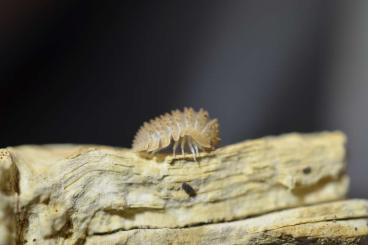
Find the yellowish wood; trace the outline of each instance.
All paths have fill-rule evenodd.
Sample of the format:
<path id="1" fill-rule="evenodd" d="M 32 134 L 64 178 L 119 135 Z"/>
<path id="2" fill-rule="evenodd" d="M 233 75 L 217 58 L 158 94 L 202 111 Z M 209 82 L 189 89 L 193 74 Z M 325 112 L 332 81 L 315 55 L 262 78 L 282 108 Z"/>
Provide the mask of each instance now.
<path id="1" fill-rule="evenodd" d="M 327 132 L 315 134 L 290 134 L 247 141 L 217 149 L 209 154 L 203 152 L 196 163 L 191 157 L 176 157 L 160 154 L 152 158 L 148 155 L 139 155 L 127 149 L 104 146 L 82 145 L 57 145 L 9 147 L 1 150 L 3 156 L 0 160 L 0 187 L 1 195 L 7 198 L 17 219 L 15 237 L 19 243 L 26 241 L 37 241 L 41 244 L 73 244 L 86 241 L 93 243 L 95 239 L 101 243 L 106 235 L 106 241 L 116 234 L 122 243 L 128 236 L 130 241 L 135 241 L 130 234 L 139 234 L 138 239 L 146 238 L 153 239 L 151 235 L 161 231 L 163 238 L 168 231 L 176 231 L 166 236 L 180 236 L 180 232 L 194 232 L 215 223 L 214 229 L 224 229 L 225 221 L 243 220 L 234 223 L 241 230 L 242 222 L 252 222 L 247 217 L 259 215 L 273 211 L 343 199 L 348 189 L 348 177 L 345 172 L 345 136 L 339 132 Z M 13 229 L 4 229 L 6 234 L 15 234 Z M 350 221 L 350 216 L 343 221 Z M 321 219 L 328 223 L 333 221 Z M 194 235 L 191 239 L 199 239 Z"/>
<path id="2" fill-rule="evenodd" d="M 88 237 L 85 244 L 102 244 L 104 243 L 113 244 L 118 241 L 124 244 L 146 244 L 150 242 L 154 244 L 193 244 L 211 245 L 234 244 L 359 244 L 363 242 L 368 233 L 368 201 L 364 200 L 351 200 L 347 201 L 339 201 L 285 210 L 242 220 L 215 224 L 207 224 L 199 226 L 185 228 L 163 229 L 135 229 L 126 231 L 120 230 L 109 233 L 96 234 Z"/>

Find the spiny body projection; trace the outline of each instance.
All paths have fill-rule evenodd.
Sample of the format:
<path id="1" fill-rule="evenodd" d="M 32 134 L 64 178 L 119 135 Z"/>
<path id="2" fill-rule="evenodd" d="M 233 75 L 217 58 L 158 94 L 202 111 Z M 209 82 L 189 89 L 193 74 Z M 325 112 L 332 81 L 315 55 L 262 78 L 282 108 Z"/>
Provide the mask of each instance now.
<path id="1" fill-rule="evenodd" d="M 173 154 L 175 158 L 177 148 L 180 144 L 182 154 L 185 155 L 185 148 L 188 146 L 191 153 L 194 159 L 199 155 L 199 150 L 208 151 L 213 150 L 220 140 L 219 135 L 219 125 L 217 119 L 210 119 L 207 111 L 201 109 L 197 112 L 191 108 L 184 108 L 184 111 L 175 110 L 170 113 L 167 113 L 144 123 L 142 127 L 138 131 L 133 141 L 132 147 L 135 152 L 143 152 L 154 153 L 171 145 L 173 146 Z"/>

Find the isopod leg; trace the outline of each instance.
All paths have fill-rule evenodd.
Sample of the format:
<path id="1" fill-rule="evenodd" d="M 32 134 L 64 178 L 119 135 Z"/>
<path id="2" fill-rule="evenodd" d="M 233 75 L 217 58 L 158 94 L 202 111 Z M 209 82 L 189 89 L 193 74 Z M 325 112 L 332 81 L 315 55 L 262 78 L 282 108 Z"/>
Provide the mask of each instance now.
<path id="1" fill-rule="evenodd" d="M 184 150 L 185 146 L 186 140 L 184 136 L 181 141 L 181 151 L 184 158 L 185 154 L 185 148 Z"/>
<path id="2" fill-rule="evenodd" d="M 195 152 L 198 157 L 199 157 L 199 152 L 198 147 L 196 143 L 192 144 L 194 145 Z"/>
<path id="3" fill-rule="evenodd" d="M 180 141 L 175 141 L 173 148 L 173 155 L 174 159 L 176 155 L 176 150 L 178 146 L 179 142 Z"/>
<path id="4" fill-rule="evenodd" d="M 190 139 L 189 138 L 188 143 L 190 149 L 194 160 L 197 161 L 196 158 L 196 153 L 192 143 L 192 140 Z"/>

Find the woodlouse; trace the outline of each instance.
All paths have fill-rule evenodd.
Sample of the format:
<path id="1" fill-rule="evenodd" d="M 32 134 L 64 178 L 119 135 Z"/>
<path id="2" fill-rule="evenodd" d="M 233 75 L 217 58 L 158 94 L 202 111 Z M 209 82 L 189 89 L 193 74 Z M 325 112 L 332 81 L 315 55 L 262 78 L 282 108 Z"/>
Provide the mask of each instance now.
<path id="1" fill-rule="evenodd" d="M 167 147 L 173 143 L 173 154 L 175 158 L 177 146 L 180 144 L 182 154 L 184 157 L 186 145 L 188 146 L 195 161 L 199 154 L 199 150 L 208 151 L 213 150 L 220 140 L 219 135 L 219 125 L 217 119 L 210 119 L 207 111 L 201 109 L 198 111 L 193 110 L 193 108 L 184 108 L 184 111 L 175 110 L 170 113 L 167 113 L 144 123 L 142 127 L 138 131 L 133 141 L 132 147 L 134 151 L 139 152 L 146 151 L 144 152 L 154 153 Z"/>

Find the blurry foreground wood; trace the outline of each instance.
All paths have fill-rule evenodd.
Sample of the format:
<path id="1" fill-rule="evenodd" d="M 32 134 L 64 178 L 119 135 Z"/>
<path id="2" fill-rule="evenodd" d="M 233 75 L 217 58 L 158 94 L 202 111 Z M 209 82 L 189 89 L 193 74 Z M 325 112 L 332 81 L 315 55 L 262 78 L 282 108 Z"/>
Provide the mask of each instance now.
<path id="1" fill-rule="evenodd" d="M 29 145 L 0 149 L 0 244 L 203 244 L 331 244 L 362 244 L 368 233 L 368 200 L 344 200 L 348 187 L 348 177 L 345 171 L 345 136 L 339 132 L 326 132 L 317 134 L 290 134 L 247 141 L 220 148 L 208 154 L 203 152 L 196 163 L 190 156 L 174 158 L 163 154 L 153 156 L 137 154 L 128 149 L 103 146 L 81 145 L 47 145 L 41 146 Z"/>

